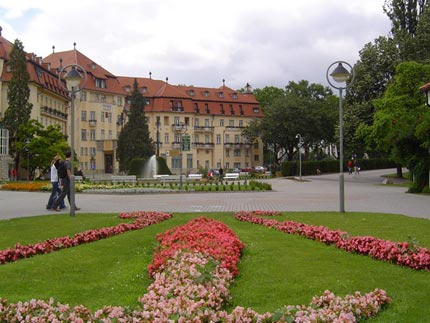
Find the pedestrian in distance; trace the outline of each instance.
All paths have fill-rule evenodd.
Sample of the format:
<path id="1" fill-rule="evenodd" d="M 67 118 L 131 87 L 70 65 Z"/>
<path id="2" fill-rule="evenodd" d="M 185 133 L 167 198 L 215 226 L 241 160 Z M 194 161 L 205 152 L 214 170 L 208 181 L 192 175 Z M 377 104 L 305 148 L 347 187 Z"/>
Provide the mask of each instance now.
<path id="1" fill-rule="evenodd" d="M 51 209 L 54 202 L 57 197 L 61 194 L 60 181 L 58 175 L 58 171 L 56 165 L 59 165 L 61 158 L 58 153 L 57 154 L 54 158 L 51 163 L 50 171 L 51 191 L 51 193 L 46 207 L 49 211 Z M 64 209 L 66 207 L 64 203 L 64 199 L 60 201 L 59 207 L 60 209 Z"/>
<path id="2" fill-rule="evenodd" d="M 359 175 L 360 170 L 359 161 L 358 163 L 357 158 L 354 162 L 354 171 L 355 175 Z"/>
<path id="3" fill-rule="evenodd" d="M 71 156 L 71 152 L 69 150 L 65 155 L 65 160 L 61 162 L 57 161 L 58 165 L 57 167 L 58 173 L 59 179 L 60 177 L 62 189 L 60 194 L 55 200 L 52 206 L 51 210 L 56 211 L 60 211 L 59 206 L 62 200 L 63 202 L 66 195 L 67 195 L 70 207 L 74 207 L 76 211 L 81 209 L 76 206 L 77 205 L 72 206 L 70 202 L 70 189 L 71 165 L 72 161 L 70 160 Z"/>
<path id="4" fill-rule="evenodd" d="M 348 160 L 347 165 L 349 175 L 350 175 L 352 174 L 353 164 L 352 160 Z"/>

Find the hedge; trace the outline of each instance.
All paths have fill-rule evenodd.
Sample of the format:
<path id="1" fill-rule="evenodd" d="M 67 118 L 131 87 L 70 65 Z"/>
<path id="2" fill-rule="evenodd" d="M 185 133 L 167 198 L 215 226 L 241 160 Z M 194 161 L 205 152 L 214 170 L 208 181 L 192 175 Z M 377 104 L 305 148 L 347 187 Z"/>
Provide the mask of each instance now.
<path id="1" fill-rule="evenodd" d="M 339 172 L 339 160 L 318 160 L 316 161 L 302 161 L 302 175 L 314 175 L 318 174 L 318 169 L 322 173 L 334 173 Z M 361 170 L 383 169 L 386 168 L 395 168 L 396 164 L 392 160 L 384 158 L 377 158 L 373 159 L 357 159 Z M 296 161 L 286 161 L 281 164 L 281 172 L 282 176 L 299 176 L 299 163 Z M 348 172 L 347 165 L 348 160 L 344 160 L 344 171 Z"/>

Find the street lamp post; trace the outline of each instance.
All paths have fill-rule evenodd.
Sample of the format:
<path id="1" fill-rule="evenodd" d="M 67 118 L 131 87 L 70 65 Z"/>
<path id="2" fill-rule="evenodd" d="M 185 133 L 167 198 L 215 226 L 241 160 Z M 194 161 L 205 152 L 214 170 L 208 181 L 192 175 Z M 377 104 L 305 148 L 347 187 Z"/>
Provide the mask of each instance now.
<path id="1" fill-rule="evenodd" d="M 30 152 L 28 146 L 30 144 L 30 140 L 28 139 L 27 138 L 25 142 L 26 146 L 25 144 L 25 149 L 27 153 L 27 181 L 30 181 L 30 175 L 29 160 L 29 156 Z"/>
<path id="2" fill-rule="evenodd" d="M 65 73 L 64 79 L 71 99 L 71 126 L 70 131 L 71 141 L 71 165 L 70 188 L 70 216 L 75 216 L 75 192 L 74 169 L 74 150 L 75 128 L 75 94 L 82 90 L 86 83 L 87 79 L 87 74 L 84 68 L 77 64 L 68 64 L 62 68 L 58 76 L 61 84 L 62 84 L 61 79 L 62 74 Z M 80 88 L 79 85 L 83 79 L 84 81 Z M 79 71 L 81 71 L 84 75 L 84 79 L 81 75 Z"/>
<path id="3" fill-rule="evenodd" d="M 326 78 L 329 84 L 334 88 L 339 90 L 339 211 L 343 213 L 345 212 L 344 201 L 344 185 L 343 162 L 343 116 L 342 97 L 342 93 L 345 88 L 346 90 L 346 82 L 351 75 L 352 77 L 351 83 L 354 78 L 354 71 L 351 65 L 346 62 L 342 61 L 336 61 L 329 66 L 326 73 Z M 336 83 L 343 84 L 343 86 L 334 84 L 329 77 L 330 76 Z M 341 64 L 345 64 L 349 67 L 350 71 L 349 71 Z M 337 64 L 337 67 L 332 70 L 332 67 Z"/>
<path id="4" fill-rule="evenodd" d="M 299 139 L 298 145 L 299 159 L 299 176 L 301 182 L 302 180 L 302 167 L 301 154 L 302 142 L 302 138 L 301 134 L 297 134 L 296 137 L 298 139 Z"/>
<path id="5" fill-rule="evenodd" d="M 183 184 L 183 174 L 182 176 L 183 170 L 183 151 L 189 151 L 189 146 L 190 142 L 188 140 L 187 143 L 187 147 L 185 147 L 184 140 L 184 136 L 182 135 L 186 134 L 187 130 L 187 124 L 185 123 L 183 124 L 182 125 L 180 131 L 180 184 L 180 190 L 182 190 Z"/>

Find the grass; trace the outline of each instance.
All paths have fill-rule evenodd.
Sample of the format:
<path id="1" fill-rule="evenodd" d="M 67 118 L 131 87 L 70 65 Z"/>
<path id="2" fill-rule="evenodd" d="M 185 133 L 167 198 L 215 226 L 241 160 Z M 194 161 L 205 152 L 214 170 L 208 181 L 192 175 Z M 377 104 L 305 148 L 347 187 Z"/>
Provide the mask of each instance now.
<path id="1" fill-rule="evenodd" d="M 229 225 L 246 245 L 239 267 L 240 272 L 231 289 L 232 300 L 227 309 L 237 306 L 252 307 L 259 312 L 272 311 L 286 304 L 308 304 L 312 297 L 328 289 L 342 296 L 357 291 L 368 292 L 376 288 L 385 289 L 393 300 L 387 309 L 368 322 L 424 322 L 426 317 L 430 317 L 430 309 L 428 305 L 428 288 L 430 284 L 430 273 L 401 267 L 362 256 L 351 254 L 333 247 L 259 226 L 237 221 L 228 213 L 207 213 L 206 216 L 215 218 Z M 52 296 L 58 301 L 75 305 L 82 304 L 94 310 L 105 305 L 134 306 L 151 282 L 148 277 L 146 267 L 152 258 L 155 236 L 169 228 L 186 223 L 193 218 L 202 215 L 197 213 L 177 214 L 171 220 L 136 231 L 93 243 L 0 266 L 0 296 L 13 302 L 35 298 L 47 299 Z M 291 220 L 345 230 L 352 235 L 369 235 L 394 241 L 415 240 L 425 247 L 430 248 L 430 221 L 389 214 L 315 212 L 311 213 L 284 213 L 278 220 Z M 117 218 L 117 214 L 78 214 L 75 218 L 56 216 L 32 217 L 0 221 L 0 249 L 11 246 L 18 242 L 29 243 L 83 231 L 88 229 L 113 225 L 123 221 Z"/>

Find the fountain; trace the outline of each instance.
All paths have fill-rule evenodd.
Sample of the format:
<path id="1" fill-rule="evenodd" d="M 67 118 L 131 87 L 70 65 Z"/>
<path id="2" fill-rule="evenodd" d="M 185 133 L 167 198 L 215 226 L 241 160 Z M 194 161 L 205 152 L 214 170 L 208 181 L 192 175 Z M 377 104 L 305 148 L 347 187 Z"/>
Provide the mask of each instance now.
<path id="1" fill-rule="evenodd" d="M 157 175 L 157 160 L 156 155 L 152 155 L 146 164 L 145 164 L 143 172 L 143 178 L 155 178 L 155 175 Z"/>

